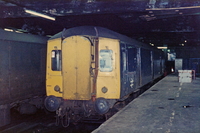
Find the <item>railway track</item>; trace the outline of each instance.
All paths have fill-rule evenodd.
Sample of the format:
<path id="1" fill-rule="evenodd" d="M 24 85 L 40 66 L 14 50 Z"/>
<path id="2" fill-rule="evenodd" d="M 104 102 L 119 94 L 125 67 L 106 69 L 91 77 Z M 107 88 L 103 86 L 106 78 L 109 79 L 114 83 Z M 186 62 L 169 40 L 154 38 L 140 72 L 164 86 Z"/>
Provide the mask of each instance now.
<path id="1" fill-rule="evenodd" d="M 106 120 L 106 116 L 104 120 L 86 120 L 81 122 L 83 123 L 71 124 L 70 125 L 70 126 L 66 128 L 62 127 L 61 124 L 57 126 L 56 126 L 55 122 L 56 118 L 55 117 L 55 113 L 48 113 L 43 110 L 39 111 L 37 114 L 33 115 L 21 115 L 17 112 L 15 110 L 11 110 L 11 119 L 12 123 L 9 125 L 0 128 L 0 133 L 75 133 L 73 132 L 80 133 L 89 133 L 96 129 L 96 128 Z M 115 114 L 115 113 L 126 105 L 134 99 L 136 98 L 151 87 L 153 85 L 161 79 L 158 79 L 152 83 L 145 86 L 137 90 L 133 93 L 131 94 L 129 98 L 128 98 L 124 101 L 116 106 L 116 107 L 113 114 Z M 111 117 L 110 115 L 107 119 Z"/>
<path id="2" fill-rule="evenodd" d="M 55 124 L 55 120 L 54 113 L 45 113 L 44 111 L 40 111 L 40 112 L 34 115 L 21 115 L 16 112 L 12 110 L 11 113 L 12 111 L 11 115 L 12 123 L 8 125 L 1 128 L 0 129 L 0 133 L 75 133 L 73 132 L 79 133 L 83 133 L 81 132 L 87 133 L 91 132 L 98 127 L 101 123 L 97 122 L 93 123 L 86 123 L 88 122 L 82 123 L 78 123 L 75 125 L 71 124 L 68 128 L 65 128 L 60 125 L 56 126 Z"/>

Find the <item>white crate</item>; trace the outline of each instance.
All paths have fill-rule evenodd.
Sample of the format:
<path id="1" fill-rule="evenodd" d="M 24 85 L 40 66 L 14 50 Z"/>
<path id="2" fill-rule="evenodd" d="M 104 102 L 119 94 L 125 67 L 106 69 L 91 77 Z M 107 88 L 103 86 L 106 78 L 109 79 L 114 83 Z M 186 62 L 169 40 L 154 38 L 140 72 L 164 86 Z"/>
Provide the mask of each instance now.
<path id="1" fill-rule="evenodd" d="M 179 77 L 179 82 L 186 83 L 191 83 L 192 82 L 192 78 L 184 77 Z"/>
<path id="2" fill-rule="evenodd" d="M 178 73 L 179 81 L 180 82 L 184 82 L 188 83 L 192 82 L 192 70 L 178 70 L 179 74 Z"/>

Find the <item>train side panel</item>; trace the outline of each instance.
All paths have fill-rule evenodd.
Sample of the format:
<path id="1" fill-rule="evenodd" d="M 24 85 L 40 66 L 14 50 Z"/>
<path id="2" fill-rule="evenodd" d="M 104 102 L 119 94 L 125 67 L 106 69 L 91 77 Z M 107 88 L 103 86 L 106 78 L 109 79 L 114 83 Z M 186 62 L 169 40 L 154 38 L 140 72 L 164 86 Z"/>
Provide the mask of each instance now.
<path id="1" fill-rule="evenodd" d="M 42 98 L 45 94 L 45 87 L 46 53 L 46 43 L 48 38 L 46 37 L 35 35 L 11 32 L 5 31 L 0 29 L 0 87 L 0 127 L 10 123 L 10 108 L 14 107 L 18 108 L 19 113 L 24 114 L 30 114 L 35 112 L 37 107 L 42 107 Z M 26 106 L 28 103 L 30 106 L 28 106 Z M 31 105 L 32 109 L 29 109 Z"/>
<path id="2" fill-rule="evenodd" d="M 16 42 L 13 44 L 11 44 L 9 48 L 10 52 L 10 64 L 9 68 L 10 70 L 10 82 L 11 98 L 14 99 L 19 100 L 20 97 L 27 98 L 36 95 L 45 94 L 45 69 L 43 69 L 41 63 L 44 64 L 46 61 L 42 59 L 45 59 L 44 56 L 46 54 L 46 50 L 41 47 L 43 46 L 36 44 L 20 43 Z"/>
<path id="3" fill-rule="evenodd" d="M 158 78 L 159 77 L 163 74 L 162 67 L 162 56 L 160 52 L 159 51 L 155 51 L 153 54 L 154 60 L 153 61 L 154 75 L 154 79 Z"/>
<path id="4" fill-rule="evenodd" d="M 10 77 L 9 75 L 10 73 L 8 67 L 9 69 L 9 43 L 8 41 L 4 41 L 0 40 L 0 51 L 1 49 L 0 56 L 0 84 L 1 85 L 0 92 L 1 90 L 0 97 L 0 104 L 4 104 L 9 102 L 11 99 L 9 85 L 9 81 Z"/>
<path id="5" fill-rule="evenodd" d="M 45 67 L 46 57 L 45 59 L 46 51 L 46 44 L 42 44 L 44 45 L 34 43 L 9 41 L 5 40 L 0 40 L 0 60 L 1 58 L 0 64 L 1 62 L 0 69 L 0 82 L 1 86 L 0 91 L 1 89 L 0 100 L 0 104 L 4 104 L 32 97 L 33 96 L 40 95 L 44 95 L 45 93 Z"/>
<path id="6" fill-rule="evenodd" d="M 97 88 L 96 97 L 103 97 L 107 99 L 119 99 L 120 97 L 120 61 L 119 44 L 119 40 L 104 38 L 100 38 L 99 41 L 99 70 L 97 80 Z"/>

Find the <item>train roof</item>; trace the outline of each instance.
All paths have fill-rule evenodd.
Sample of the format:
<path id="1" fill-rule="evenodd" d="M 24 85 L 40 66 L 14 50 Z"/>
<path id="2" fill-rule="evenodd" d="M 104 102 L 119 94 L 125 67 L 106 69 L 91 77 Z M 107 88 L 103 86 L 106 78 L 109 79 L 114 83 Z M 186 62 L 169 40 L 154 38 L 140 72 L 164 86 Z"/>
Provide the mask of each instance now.
<path id="1" fill-rule="evenodd" d="M 5 31 L 2 29 L 0 29 L 0 40 L 14 41 L 23 42 L 34 43 L 41 44 L 45 44 L 46 46 L 47 40 L 50 39 L 44 36 L 35 35 L 24 33 L 19 33 L 7 31 Z"/>
<path id="2" fill-rule="evenodd" d="M 65 29 L 61 32 L 53 36 L 48 40 L 50 40 L 58 38 L 65 38 L 76 35 L 91 36 L 102 37 L 106 38 L 117 39 L 121 41 L 119 42 L 123 42 L 128 44 L 132 44 L 136 45 L 140 47 L 146 47 L 153 48 L 151 47 L 150 46 L 143 43 L 137 41 L 124 35 L 118 33 L 108 29 L 102 27 L 94 26 L 78 26 L 80 27 L 68 28 L 70 29 Z"/>

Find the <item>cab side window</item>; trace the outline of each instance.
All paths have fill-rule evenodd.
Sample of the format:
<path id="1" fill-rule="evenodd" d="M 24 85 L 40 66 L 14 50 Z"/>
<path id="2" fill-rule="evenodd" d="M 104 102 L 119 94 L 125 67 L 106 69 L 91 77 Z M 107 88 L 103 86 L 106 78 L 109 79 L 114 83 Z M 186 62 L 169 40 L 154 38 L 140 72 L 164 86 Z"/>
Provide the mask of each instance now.
<path id="1" fill-rule="evenodd" d="M 51 55 L 51 63 L 52 61 L 51 67 L 53 71 L 61 71 L 61 50 L 52 50 Z"/>
<path id="2" fill-rule="evenodd" d="M 100 50 L 99 57 L 99 67 L 101 72 L 109 72 L 113 71 L 113 51 L 111 50 Z"/>

